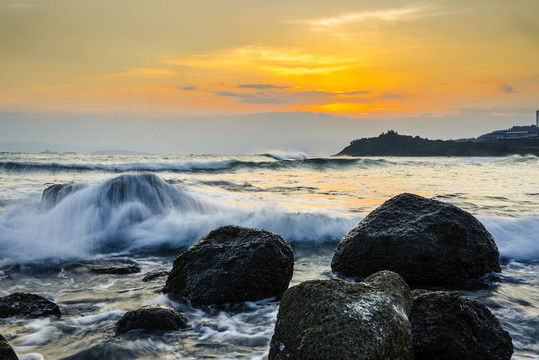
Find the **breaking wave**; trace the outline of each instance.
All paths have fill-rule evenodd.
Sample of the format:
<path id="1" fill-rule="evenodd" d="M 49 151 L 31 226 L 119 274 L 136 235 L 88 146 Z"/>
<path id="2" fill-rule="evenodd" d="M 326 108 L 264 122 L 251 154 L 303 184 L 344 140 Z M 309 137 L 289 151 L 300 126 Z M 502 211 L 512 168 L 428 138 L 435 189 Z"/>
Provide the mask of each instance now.
<path id="1" fill-rule="evenodd" d="M 46 259 L 55 262 L 95 256 L 102 254 L 157 251 L 167 248 L 185 248 L 216 227 L 231 224 L 266 229 L 278 233 L 290 242 L 313 242 L 338 241 L 349 229 L 356 225 L 359 219 L 339 218 L 323 214 L 301 213 L 291 213 L 274 206 L 261 206 L 256 209 L 246 209 L 213 204 L 205 200 L 194 197 L 178 184 L 169 184 L 153 174 L 125 174 L 94 185 L 74 184 L 52 186 L 45 190 L 40 203 L 27 205 L 12 209 L 0 217 L 0 243 L 2 262 L 25 262 Z"/>

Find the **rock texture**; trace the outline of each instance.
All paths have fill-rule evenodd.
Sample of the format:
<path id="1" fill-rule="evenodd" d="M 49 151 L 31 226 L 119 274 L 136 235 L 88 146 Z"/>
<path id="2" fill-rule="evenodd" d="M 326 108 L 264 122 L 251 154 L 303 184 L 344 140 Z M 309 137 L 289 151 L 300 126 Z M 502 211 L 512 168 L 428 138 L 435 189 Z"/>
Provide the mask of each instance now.
<path id="1" fill-rule="evenodd" d="M 289 244 L 280 236 L 269 231 L 235 226 L 224 226 L 213 230 L 176 258 L 171 272 L 163 290 L 176 298 L 185 299 L 191 302 L 194 306 L 259 300 L 272 297 L 279 298 L 287 288 L 292 276 L 294 263 L 292 250 Z"/>
<path id="2" fill-rule="evenodd" d="M 479 221 L 470 214 L 452 205 L 411 194 L 404 193 L 389 200 L 368 215 L 339 242 L 331 264 L 334 271 L 346 276 L 357 277 L 364 277 L 381 270 L 390 270 L 399 273 L 407 282 L 416 283 L 451 284 L 464 283 L 477 280 L 489 272 L 500 272 L 498 249 L 491 235 Z"/>
<path id="3" fill-rule="evenodd" d="M 456 292 L 423 292 L 413 291 L 414 300 L 411 315 L 412 328 L 414 341 L 414 354 L 416 360 L 484 359 L 499 360 L 510 359 L 513 352 L 512 340 L 508 333 L 503 330 L 499 322 L 486 306 L 472 299 L 462 296 Z"/>
<path id="4" fill-rule="evenodd" d="M 117 321 L 116 328 L 116 334 L 120 335 L 132 330 L 138 329 L 156 331 L 169 331 L 176 330 L 187 327 L 187 322 L 183 315 L 171 307 L 163 305 L 148 305 L 140 308 L 136 310 L 130 311 L 125 314 Z"/>
<path id="5" fill-rule="evenodd" d="M 18 360 L 18 358 L 16 354 L 13 349 L 2 334 L 0 334 L 0 359 L 5 360 Z"/>
<path id="6" fill-rule="evenodd" d="M 399 275 L 388 271 L 384 271 L 375 274 L 360 283 L 350 283 L 339 279 L 306 281 L 287 290 L 282 297 L 274 333 L 270 346 L 269 359 L 381 359 L 413 359 L 411 324 L 408 318 L 412 304 L 410 289 Z"/>
<path id="7" fill-rule="evenodd" d="M 13 294 L 0 298 L 0 318 L 4 318 L 16 316 L 20 316 L 30 318 L 34 318 L 48 316 L 55 316 L 59 318 L 61 314 L 59 307 L 54 303 L 38 295 L 26 293 L 13 293 Z"/>

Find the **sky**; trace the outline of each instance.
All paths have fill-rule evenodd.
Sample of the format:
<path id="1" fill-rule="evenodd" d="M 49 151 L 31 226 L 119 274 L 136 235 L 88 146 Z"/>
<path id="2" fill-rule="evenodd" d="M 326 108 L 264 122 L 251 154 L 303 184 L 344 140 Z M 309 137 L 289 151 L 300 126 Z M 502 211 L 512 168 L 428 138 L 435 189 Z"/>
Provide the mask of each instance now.
<path id="1" fill-rule="evenodd" d="M 493 130 L 535 123 L 535 111 L 539 106 L 539 0 L 434 0 L 430 1 L 372 0 L 272 0 L 185 1 L 181 0 L 0 0 L 0 150 L 37 151 L 42 145 L 65 151 L 91 151 L 101 149 L 123 149 L 156 153 L 198 153 L 244 154 L 278 150 L 325 154 L 337 153 L 353 139 L 378 135 L 390 129 L 405 134 L 440 139 L 472 138 Z"/>

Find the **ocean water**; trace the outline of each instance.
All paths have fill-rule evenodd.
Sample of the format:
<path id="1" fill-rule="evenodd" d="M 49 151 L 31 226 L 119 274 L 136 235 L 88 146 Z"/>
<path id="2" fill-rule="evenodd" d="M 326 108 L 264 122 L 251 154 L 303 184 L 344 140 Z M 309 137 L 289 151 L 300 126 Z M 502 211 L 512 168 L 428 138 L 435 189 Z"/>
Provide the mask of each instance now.
<path id="1" fill-rule="evenodd" d="M 6 336 L 21 359 L 212 359 L 266 359 L 279 305 L 271 300 L 200 309 L 173 302 L 159 292 L 167 278 L 161 277 L 149 282 L 141 281 L 147 272 L 170 269 L 174 258 L 199 238 L 218 226 L 232 224 L 267 229 L 282 235 L 293 246 L 295 259 L 294 275 L 291 285 L 310 279 L 333 278 L 329 264 L 338 241 L 366 215 L 389 198 L 403 192 L 409 192 L 451 203 L 474 214 L 493 235 L 501 254 L 502 273 L 488 278 L 483 286 L 457 290 L 487 305 L 512 337 L 515 350 L 513 359 L 539 359 L 539 158 L 531 156 L 496 158 L 420 158 L 372 157 L 368 158 L 310 157 L 305 154 L 264 154 L 252 156 L 206 156 L 38 154 L 4 154 L 0 155 L 0 297 L 18 291 L 37 293 L 54 301 L 61 307 L 62 319 L 0 319 L 0 332 Z M 188 329 L 161 335 L 138 332 L 114 337 L 114 324 L 123 313 L 147 304 L 169 304 L 181 309 L 191 325 Z M 135 263 L 143 269 L 140 273 L 120 276 L 90 274 L 89 269 L 96 266 L 116 266 Z M 42 199 L 43 190 L 53 184 L 72 184 L 74 189 L 59 200 Z M 108 191 L 119 176 L 132 189 L 120 194 Z"/>

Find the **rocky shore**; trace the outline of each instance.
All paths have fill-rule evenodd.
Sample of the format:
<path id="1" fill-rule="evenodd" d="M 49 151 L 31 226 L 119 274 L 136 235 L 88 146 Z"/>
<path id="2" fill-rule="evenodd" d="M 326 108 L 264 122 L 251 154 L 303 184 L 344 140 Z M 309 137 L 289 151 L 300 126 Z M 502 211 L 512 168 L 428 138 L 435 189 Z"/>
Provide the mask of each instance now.
<path id="1" fill-rule="evenodd" d="M 204 236 L 174 260 L 170 273 L 162 271 L 147 275 L 144 281 L 164 281 L 163 292 L 180 303 L 203 308 L 264 299 L 281 300 L 269 353 L 270 359 L 510 359 L 513 349 L 511 338 L 491 312 L 483 304 L 452 291 L 410 290 L 415 288 L 450 285 L 452 289 L 480 282 L 485 275 L 501 271 L 498 261 L 499 253 L 493 238 L 479 221 L 470 214 L 452 205 L 411 194 L 401 194 L 389 200 L 366 217 L 338 243 L 331 265 L 334 275 L 342 277 L 328 280 L 309 280 L 289 288 L 294 268 L 293 248 L 280 236 L 265 230 L 234 226 L 219 227 Z M 177 309 L 168 306 L 154 305 L 128 311 L 115 324 L 115 337 L 135 331 L 152 332 L 180 331 L 190 326 L 188 319 Z M 60 310 L 56 304 L 36 294 L 13 293 L 0 299 L 0 318 L 25 317 L 42 317 L 61 318 Z M 136 266 L 88 269 L 93 275 L 110 274 L 121 276 L 140 271 Z M 0 359 L 18 359 L 6 339 L 0 335 Z M 60 197 L 63 191 L 77 190 L 55 185 L 44 192 L 43 197 L 47 202 Z M 111 185 L 110 196 L 119 201 L 129 189 L 119 180 Z"/>

